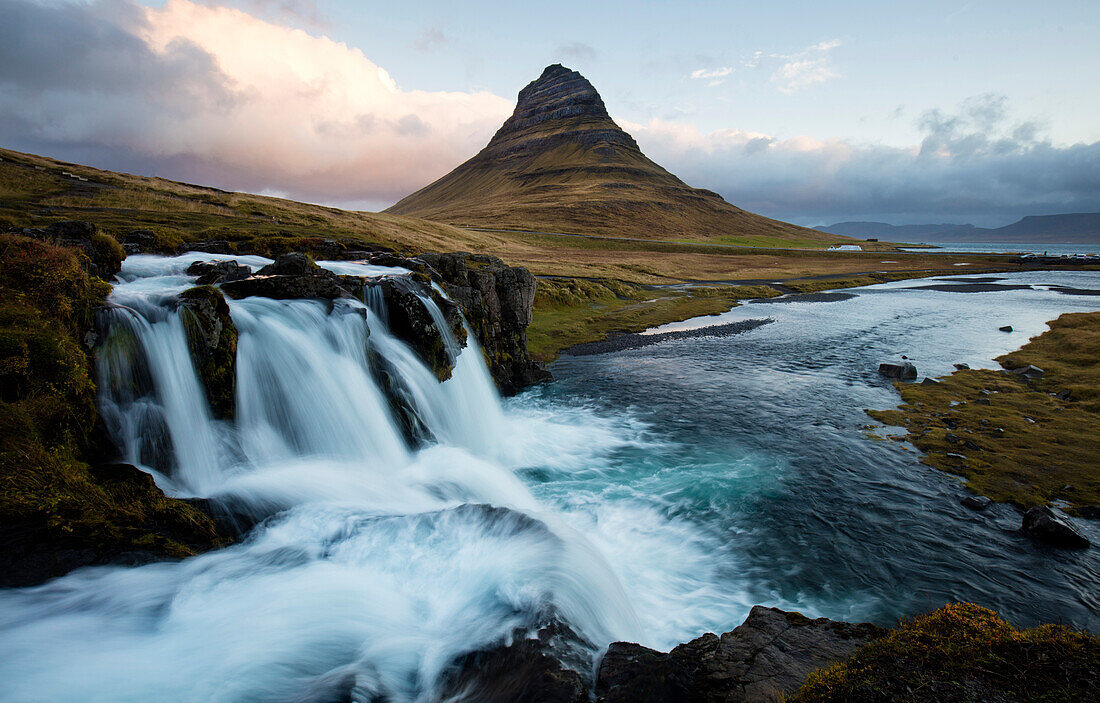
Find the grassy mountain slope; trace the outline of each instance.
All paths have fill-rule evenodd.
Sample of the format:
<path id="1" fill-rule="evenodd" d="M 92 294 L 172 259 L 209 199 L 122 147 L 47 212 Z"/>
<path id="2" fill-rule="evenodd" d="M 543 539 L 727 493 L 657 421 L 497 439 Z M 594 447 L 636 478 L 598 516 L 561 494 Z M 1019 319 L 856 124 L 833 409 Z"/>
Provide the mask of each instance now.
<path id="1" fill-rule="evenodd" d="M 610 118 L 598 93 L 579 73 L 554 64 L 520 92 L 516 110 L 481 152 L 442 178 L 393 205 L 387 212 L 472 227 L 568 232 L 661 239 L 789 246 L 810 246 L 851 240 L 774 220 L 736 208 L 711 191 L 693 188 L 646 157 L 633 139 Z"/>

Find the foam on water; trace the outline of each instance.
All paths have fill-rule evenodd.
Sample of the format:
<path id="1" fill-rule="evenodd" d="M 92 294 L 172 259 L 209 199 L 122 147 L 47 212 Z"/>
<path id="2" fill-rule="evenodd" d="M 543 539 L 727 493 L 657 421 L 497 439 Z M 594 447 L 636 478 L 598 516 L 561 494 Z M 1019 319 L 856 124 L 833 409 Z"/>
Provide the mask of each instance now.
<path id="1" fill-rule="evenodd" d="M 659 563 L 686 532 L 639 506 L 648 526 L 637 532 L 628 505 L 617 519 L 634 538 L 615 537 L 614 520 L 600 523 L 535 496 L 522 476 L 530 471 L 567 475 L 598 468 L 612 452 L 646 445 L 643 428 L 632 421 L 595 416 L 589 409 L 519 405 L 503 410 L 472 335 L 464 349 L 447 339 L 455 364 L 453 378 L 441 384 L 368 304 L 346 299 L 330 303 L 249 298 L 229 303 L 239 334 L 235 420 L 214 420 L 193 367 L 173 297 L 194 283 L 185 266 L 210 255 L 128 257 L 111 301 L 109 338 L 100 363 L 103 412 L 126 459 L 149 471 L 171 495 L 209 497 L 265 520 L 241 544 L 176 563 L 85 569 L 36 588 L 0 592 L 0 698 L 6 701 L 227 701 L 312 700 L 345 690 L 363 701 L 380 692 L 395 700 L 429 700 L 440 674 L 455 657 L 541 623 L 550 615 L 562 618 L 597 649 L 616 639 L 662 642 L 671 638 L 647 632 L 621 577 L 632 569 L 620 561 L 648 550 L 636 537 L 650 535 L 649 569 L 678 572 L 678 562 Z M 371 372 L 371 353 L 399 375 L 409 402 L 433 439 L 425 447 L 408 447 Z M 679 594 L 666 576 L 651 578 L 650 593 L 636 601 L 647 611 Z M 395 273 L 352 264 L 332 268 L 357 276 Z M 423 302 L 442 330 L 448 327 L 428 297 Z M 232 257 L 256 267 L 268 262 L 260 257 Z"/>

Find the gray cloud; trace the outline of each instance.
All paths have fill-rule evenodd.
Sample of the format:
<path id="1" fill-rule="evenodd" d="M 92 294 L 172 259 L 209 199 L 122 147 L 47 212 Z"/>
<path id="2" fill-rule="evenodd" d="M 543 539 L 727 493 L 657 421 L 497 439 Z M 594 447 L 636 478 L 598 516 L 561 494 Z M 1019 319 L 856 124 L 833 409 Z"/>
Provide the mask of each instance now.
<path id="1" fill-rule="evenodd" d="M 1025 215 L 1100 210 L 1100 143 L 1057 145 L 1042 136 L 1042 127 L 1033 121 L 1013 121 L 1004 96 L 984 95 L 966 100 L 956 111 L 928 110 L 917 121 L 923 140 L 913 148 L 856 144 L 841 140 L 821 142 L 806 138 L 781 141 L 763 135 L 729 131 L 706 135 L 652 122 L 635 135 L 648 154 L 693 185 L 713 189 L 740 207 L 808 225 L 853 219 L 869 219 L 900 223 L 955 221 L 987 226 L 1006 224 Z"/>

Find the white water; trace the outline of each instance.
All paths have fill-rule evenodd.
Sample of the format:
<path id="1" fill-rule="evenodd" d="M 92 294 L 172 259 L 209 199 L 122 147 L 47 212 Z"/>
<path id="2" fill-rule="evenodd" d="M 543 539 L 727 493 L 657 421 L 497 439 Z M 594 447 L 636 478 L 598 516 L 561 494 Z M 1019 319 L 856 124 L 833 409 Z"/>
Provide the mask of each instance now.
<path id="1" fill-rule="evenodd" d="M 112 298 L 112 334 L 101 361 L 101 405 L 128 461 L 144 466 L 171 495 L 209 497 L 266 520 L 236 546 L 176 563 L 85 569 L 37 588 L 0 592 L 0 698 L 4 701 L 314 701 L 350 689 L 356 701 L 382 692 L 394 701 L 432 700 L 440 672 L 456 657 L 558 614 L 597 649 L 618 638 L 669 646 L 705 622 L 682 595 L 698 587 L 679 576 L 684 567 L 701 568 L 711 554 L 701 538 L 648 508 L 546 505 L 535 498 L 516 472 L 535 466 L 566 474 L 597 470 L 606 455 L 626 446 L 644 447 L 643 428 L 593 416 L 583 409 L 502 408 L 472 335 L 457 355 L 453 377 L 441 385 L 368 305 L 348 299 L 330 303 L 251 298 L 230 303 L 239 333 L 236 420 L 214 421 L 189 358 L 173 296 L 194 283 L 182 270 L 205 254 L 174 258 L 130 256 Z M 409 401 L 435 441 L 409 449 L 370 371 L 368 347 L 400 377 Z M 395 273 L 343 263 L 339 272 L 363 275 Z M 253 267 L 267 262 L 259 257 L 236 257 Z M 432 316 L 442 323 L 441 312 L 425 297 Z"/>

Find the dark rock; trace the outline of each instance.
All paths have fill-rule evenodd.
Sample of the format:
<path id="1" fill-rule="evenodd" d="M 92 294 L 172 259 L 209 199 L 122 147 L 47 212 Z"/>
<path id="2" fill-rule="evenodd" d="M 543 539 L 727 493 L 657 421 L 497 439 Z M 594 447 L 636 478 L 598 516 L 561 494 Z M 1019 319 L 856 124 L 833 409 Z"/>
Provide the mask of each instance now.
<path id="1" fill-rule="evenodd" d="M 953 430 L 958 428 L 958 423 L 956 419 L 952 418 L 943 418 L 943 424 L 949 429 Z"/>
<path id="2" fill-rule="evenodd" d="M 1055 394 L 1055 397 L 1060 400 L 1067 401 L 1072 401 L 1072 392 L 1068 389 L 1064 389 Z"/>
<path id="3" fill-rule="evenodd" d="M 952 433 L 945 433 L 944 438 L 946 441 L 953 444 L 958 443 L 961 441 L 959 437 Z"/>
<path id="4" fill-rule="evenodd" d="M 894 378 L 904 380 L 909 380 L 916 379 L 918 375 L 916 367 L 911 363 L 907 362 L 902 364 L 892 363 L 881 363 L 878 369 L 879 373 L 889 378 Z"/>
<path id="5" fill-rule="evenodd" d="M 445 675 L 441 687 L 441 700 L 456 700 L 481 703 L 588 703 L 588 692 L 580 673 L 562 666 L 553 652 L 544 633 L 540 631 L 538 639 L 524 637 L 522 631 L 517 631 L 511 643 L 471 653 L 457 660 Z"/>
<path id="6" fill-rule="evenodd" d="M 225 240 L 206 240 L 197 242 L 187 242 L 179 246 L 178 253 L 182 254 L 191 251 L 201 252 L 215 254 L 232 254 L 236 253 L 236 247 Z"/>
<path id="7" fill-rule="evenodd" d="M 263 267 L 256 273 L 261 276 L 276 275 L 282 275 L 299 276 L 319 273 L 324 271 L 306 255 L 298 252 L 293 252 L 279 255 L 273 263 Z"/>
<path id="8" fill-rule="evenodd" d="M 211 285 L 225 282 L 241 280 L 248 278 L 253 274 L 250 266 L 240 264 L 233 260 L 217 260 L 213 261 L 197 261 L 188 266 L 186 274 L 198 277 L 197 285 Z"/>
<path id="9" fill-rule="evenodd" d="M 720 637 L 710 633 L 675 648 L 666 654 L 628 643 L 613 643 L 600 664 L 595 690 L 599 703 L 719 703 L 778 701 L 801 685 L 812 671 L 844 660 L 857 648 L 884 635 L 886 631 L 871 624 L 854 624 L 831 621 L 823 618 L 812 620 L 797 613 L 756 606 L 742 625 Z"/>
<path id="10" fill-rule="evenodd" d="M 1045 505 L 1029 509 L 1024 515 L 1021 529 L 1027 534 L 1041 541 L 1060 548 L 1082 549 L 1090 546 L 1090 541 L 1070 524 Z"/>
<path id="11" fill-rule="evenodd" d="M 987 406 L 991 404 L 990 400 L 985 397 L 980 397 L 975 400 L 975 403 L 979 405 L 983 405 Z"/>
<path id="12" fill-rule="evenodd" d="M 969 365 L 965 363 L 955 363 L 954 366 L 957 370 L 966 370 L 971 369 Z"/>
<path id="13" fill-rule="evenodd" d="M 927 377 L 922 381 L 922 385 L 940 385 L 941 383 L 938 379 Z"/>
<path id="14" fill-rule="evenodd" d="M 459 252 L 446 254 L 421 254 L 418 258 L 425 262 L 440 276 L 444 290 L 462 309 L 486 357 L 491 374 L 498 388 L 503 394 L 513 394 L 531 385 L 550 380 L 551 376 L 543 364 L 532 359 L 527 350 L 527 328 L 532 318 L 532 309 L 537 281 L 528 270 L 520 267 L 509 267 L 497 257 Z"/>
<path id="15" fill-rule="evenodd" d="M 960 501 L 963 506 L 976 511 L 984 511 L 992 502 L 988 497 L 976 495 L 968 495 Z"/>
<path id="16" fill-rule="evenodd" d="M 148 253 L 156 251 L 157 247 L 157 240 L 156 236 L 152 231 L 139 229 L 131 231 L 125 235 L 122 243 L 123 247 L 127 254 Z"/>
<path id="17" fill-rule="evenodd" d="M 1100 520 L 1100 506 L 1096 505 L 1087 505 L 1079 507 L 1077 513 L 1083 518 L 1093 520 Z"/>
<path id="18" fill-rule="evenodd" d="M 1010 372 L 1030 379 L 1041 378 L 1045 375 L 1043 370 L 1033 365 L 1028 365 L 1023 367 L 1012 369 Z"/>
<path id="19" fill-rule="evenodd" d="M 203 385 L 214 416 L 220 418 L 232 417 L 234 413 L 235 391 L 235 366 L 238 334 L 231 318 L 229 308 L 221 292 L 210 286 L 199 286 L 183 292 L 179 300 L 179 313 L 186 332 L 189 349 L 200 379 Z"/>
<path id="20" fill-rule="evenodd" d="M 19 234 L 60 246 L 79 250 L 84 256 L 80 263 L 89 274 L 110 281 L 120 270 L 122 260 L 126 257 L 126 253 L 120 243 L 111 236 L 100 231 L 95 224 L 83 221 L 61 221 L 39 228 L 26 228 L 18 230 Z"/>
<path id="21" fill-rule="evenodd" d="M 1013 332 L 1013 328 L 1011 325 L 1007 325 L 999 328 L 998 327 L 999 331 L 1006 332 Z"/>
<path id="22" fill-rule="evenodd" d="M 444 298 L 435 291 L 405 276 L 386 276 L 374 285 L 380 288 L 385 302 L 389 328 L 393 334 L 409 344 L 429 369 L 442 381 L 450 378 L 454 362 L 448 349 L 446 335 L 460 348 L 466 344 L 466 333 L 461 314 L 456 304 Z M 423 298 L 429 298 L 441 311 L 447 326 L 447 330 L 440 330 L 425 304 Z"/>
<path id="23" fill-rule="evenodd" d="M 981 447 L 972 441 L 970 440 L 963 440 L 962 444 L 964 448 L 974 451 L 983 451 Z"/>
<path id="24" fill-rule="evenodd" d="M 352 297 L 349 287 L 362 288 L 362 281 L 357 277 L 344 277 L 325 271 L 324 272 L 299 275 L 258 275 L 245 279 L 222 283 L 221 288 L 225 295 L 234 299 L 239 299 L 256 296 L 277 299 L 319 299 L 332 300 L 337 298 Z M 355 279 L 350 282 L 344 279 Z"/>

